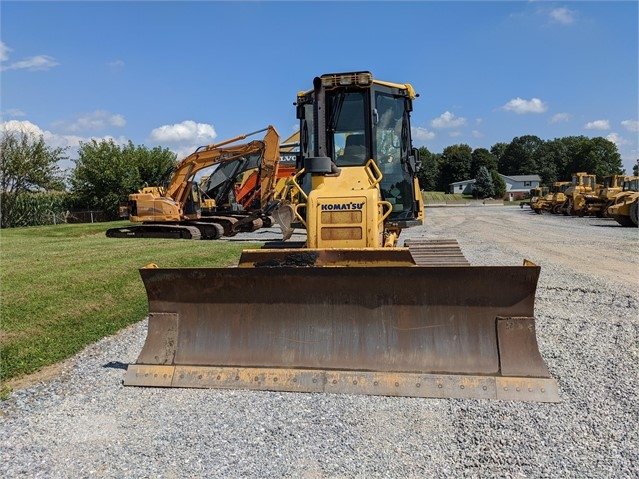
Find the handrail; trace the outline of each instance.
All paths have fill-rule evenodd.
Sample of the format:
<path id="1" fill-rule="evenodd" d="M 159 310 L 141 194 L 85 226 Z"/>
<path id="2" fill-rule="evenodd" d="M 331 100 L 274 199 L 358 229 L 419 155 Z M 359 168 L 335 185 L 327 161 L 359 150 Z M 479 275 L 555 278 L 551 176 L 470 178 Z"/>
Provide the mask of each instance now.
<path id="1" fill-rule="evenodd" d="M 365 170 L 368 177 L 371 182 L 370 188 L 376 187 L 380 183 L 383 178 L 383 175 L 381 171 L 378 166 L 373 159 L 369 159 L 365 166 Z"/>

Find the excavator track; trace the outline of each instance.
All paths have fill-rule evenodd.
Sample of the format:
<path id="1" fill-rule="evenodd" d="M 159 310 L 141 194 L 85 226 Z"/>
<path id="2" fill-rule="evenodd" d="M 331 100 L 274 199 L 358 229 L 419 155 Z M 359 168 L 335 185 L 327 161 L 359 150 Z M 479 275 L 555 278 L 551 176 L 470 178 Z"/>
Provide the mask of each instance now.
<path id="1" fill-rule="evenodd" d="M 413 258 L 418 266 L 440 267 L 447 266 L 469 266 L 470 264 L 463 254 L 457 241 L 453 239 L 429 240 L 422 239 L 418 240 L 408 239 L 404 241 L 404 246 L 408 247 Z"/>
<path id="2" fill-rule="evenodd" d="M 117 228 L 112 228 L 106 231 L 106 236 L 110 238 L 160 238 L 183 239 L 200 240 L 202 236 L 199 228 L 192 226 L 173 224 L 146 224 L 142 225 Z"/>

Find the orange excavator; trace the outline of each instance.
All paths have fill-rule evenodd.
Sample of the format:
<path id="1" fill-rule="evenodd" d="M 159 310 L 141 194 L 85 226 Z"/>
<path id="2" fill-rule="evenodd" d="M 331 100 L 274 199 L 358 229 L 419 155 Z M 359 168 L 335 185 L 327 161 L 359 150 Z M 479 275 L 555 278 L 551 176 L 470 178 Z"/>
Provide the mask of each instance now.
<path id="1" fill-rule="evenodd" d="M 250 231 L 273 224 L 269 214 L 280 204 L 273 199 L 279 166 L 279 135 L 273 126 L 264 129 L 232 138 L 222 142 L 201 147 L 178 163 L 167 187 L 152 186 L 130 195 L 127 208 L 131 225 L 107 230 L 106 237 L 123 238 L 146 238 L 217 239 L 223 236 L 231 236 L 240 231 Z M 218 170 L 224 172 L 225 166 L 236 166 L 240 164 L 252 165 L 256 173 L 255 180 L 251 186 L 252 200 L 244 206 L 235 202 L 203 211 L 202 206 L 207 204 L 200 186 L 196 180 L 196 175 L 204 169 L 218 165 Z M 249 137 L 266 131 L 263 140 L 254 140 L 247 143 L 237 143 Z M 234 182 L 234 176 L 225 176 L 226 183 Z"/>

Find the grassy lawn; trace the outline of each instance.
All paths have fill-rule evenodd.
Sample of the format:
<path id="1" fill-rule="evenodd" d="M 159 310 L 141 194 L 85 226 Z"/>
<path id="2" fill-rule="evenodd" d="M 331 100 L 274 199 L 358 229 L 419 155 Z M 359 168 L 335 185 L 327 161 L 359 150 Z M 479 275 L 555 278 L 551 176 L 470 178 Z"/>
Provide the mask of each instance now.
<path id="1" fill-rule="evenodd" d="M 254 244 L 207 241 L 145 239 L 108 239 L 104 233 L 107 228 L 128 223 L 120 222 L 7 229 L 0 230 L 0 381 L 15 378 L 74 355 L 87 345 L 146 317 L 148 305 L 144 288 L 137 269 L 154 262 L 161 267 L 220 266 L 225 267 L 237 263 L 241 249 L 258 246 Z"/>
<path id="2" fill-rule="evenodd" d="M 426 203 L 443 203 L 447 201 L 468 201 L 472 200 L 472 196 L 459 194 L 450 194 L 442 192 L 426 191 L 422 193 L 423 198 Z"/>

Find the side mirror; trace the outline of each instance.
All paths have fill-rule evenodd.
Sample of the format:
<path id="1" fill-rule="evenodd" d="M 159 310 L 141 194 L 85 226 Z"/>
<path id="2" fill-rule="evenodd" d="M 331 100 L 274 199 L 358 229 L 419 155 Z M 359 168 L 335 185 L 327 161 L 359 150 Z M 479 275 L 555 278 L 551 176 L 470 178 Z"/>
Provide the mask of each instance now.
<path id="1" fill-rule="evenodd" d="M 416 173 L 421 167 L 421 162 L 419 158 L 419 151 L 416 147 L 411 149 L 411 154 L 409 155 L 408 160 L 409 166 L 412 172 Z"/>

